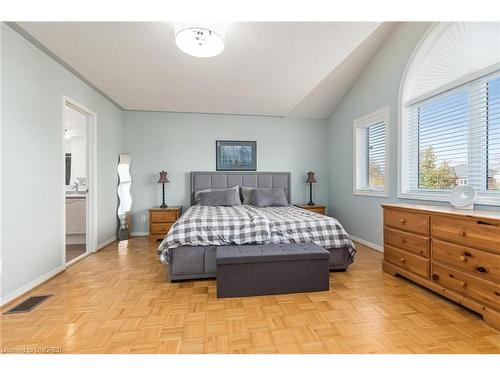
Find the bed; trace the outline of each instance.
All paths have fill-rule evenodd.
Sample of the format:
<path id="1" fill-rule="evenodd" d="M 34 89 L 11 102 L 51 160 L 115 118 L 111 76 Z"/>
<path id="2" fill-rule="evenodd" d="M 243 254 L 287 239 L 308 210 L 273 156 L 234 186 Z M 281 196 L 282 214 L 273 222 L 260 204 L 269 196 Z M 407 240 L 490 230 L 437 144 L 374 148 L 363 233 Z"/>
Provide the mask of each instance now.
<path id="1" fill-rule="evenodd" d="M 216 247 L 228 245 L 263 244 L 314 242 L 328 250 L 330 254 L 329 266 L 330 270 L 346 270 L 353 261 L 356 250 L 348 235 L 336 219 L 298 208 L 292 205 L 281 207 L 257 207 L 245 205 L 230 207 L 194 205 L 194 196 L 197 191 L 205 189 L 220 189 L 238 185 L 243 187 L 260 188 L 283 188 L 288 201 L 291 202 L 290 172 L 191 172 L 191 206 L 172 227 L 158 249 L 158 253 L 167 270 L 167 279 L 171 281 L 205 278 L 212 278 L 216 276 Z"/>

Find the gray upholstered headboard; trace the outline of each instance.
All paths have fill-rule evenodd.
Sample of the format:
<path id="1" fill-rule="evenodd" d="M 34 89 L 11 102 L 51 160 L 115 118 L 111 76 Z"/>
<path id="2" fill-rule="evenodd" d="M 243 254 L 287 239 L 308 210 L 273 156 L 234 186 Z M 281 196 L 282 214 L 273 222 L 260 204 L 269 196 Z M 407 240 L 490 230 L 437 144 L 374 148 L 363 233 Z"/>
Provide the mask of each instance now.
<path id="1" fill-rule="evenodd" d="M 231 187 L 237 185 L 245 187 L 262 188 L 284 188 L 287 199 L 290 204 L 291 200 L 291 190 L 290 185 L 291 183 L 290 172 L 191 172 L 190 204 L 194 205 L 194 193 L 199 190 L 208 189 L 215 189 Z"/>

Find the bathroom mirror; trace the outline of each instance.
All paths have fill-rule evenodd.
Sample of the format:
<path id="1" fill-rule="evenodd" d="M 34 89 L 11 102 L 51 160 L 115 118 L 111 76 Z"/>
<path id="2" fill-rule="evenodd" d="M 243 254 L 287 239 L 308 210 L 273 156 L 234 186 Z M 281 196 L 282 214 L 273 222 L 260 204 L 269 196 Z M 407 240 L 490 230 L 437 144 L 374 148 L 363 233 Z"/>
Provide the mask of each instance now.
<path id="1" fill-rule="evenodd" d="M 118 177 L 118 186 L 117 190 L 118 198 L 118 234 L 117 233 L 118 240 L 125 240 L 129 238 L 129 234 L 131 230 L 131 218 L 130 213 L 132 202 L 132 198 L 130 192 L 131 183 L 130 166 L 130 155 L 126 154 L 119 154 L 119 160 L 117 169 Z"/>

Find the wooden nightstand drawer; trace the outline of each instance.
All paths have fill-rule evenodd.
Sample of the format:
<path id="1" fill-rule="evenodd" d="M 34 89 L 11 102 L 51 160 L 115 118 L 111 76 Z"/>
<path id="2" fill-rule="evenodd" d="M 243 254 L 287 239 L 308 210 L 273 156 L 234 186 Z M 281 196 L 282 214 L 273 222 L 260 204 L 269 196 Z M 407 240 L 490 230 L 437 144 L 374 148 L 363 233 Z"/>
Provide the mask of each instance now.
<path id="1" fill-rule="evenodd" d="M 432 222 L 432 232 L 434 237 L 462 245 L 483 249 L 500 254 L 500 223 L 495 221 L 470 219 L 466 218 L 458 218 L 443 216 L 434 216 Z"/>
<path id="2" fill-rule="evenodd" d="M 322 205 L 314 205 L 310 206 L 306 204 L 297 204 L 295 206 L 309 211 L 324 215 L 326 215 L 326 206 Z"/>
<path id="3" fill-rule="evenodd" d="M 490 281 L 500 283 L 500 257 L 497 255 L 483 251 L 438 240 L 433 240 L 433 259 L 442 263 L 458 268 L 463 271 L 470 273 Z"/>
<path id="4" fill-rule="evenodd" d="M 178 211 L 168 211 L 162 212 L 156 211 L 152 211 L 151 214 L 151 222 L 154 223 L 166 223 L 171 222 L 169 223 L 175 222 L 178 218 Z"/>
<path id="5" fill-rule="evenodd" d="M 430 261 L 426 259 L 408 252 L 397 249 L 390 246 L 386 245 L 384 249 L 384 260 L 397 266 L 413 273 L 428 279 L 429 277 L 429 267 Z"/>
<path id="6" fill-rule="evenodd" d="M 384 228 L 384 240 L 386 244 L 393 246 L 420 256 L 429 257 L 429 238 L 421 236 L 389 228 Z"/>
<path id="7" fill-rule="evenodd" d="M 384 209 L 384 221 L 385 225 L 398 229 L 424 235 L 429 235 L 429 215 L 423 213 L 404 211 L 406 210 L 390 209 Z"/>
<path id="8" fill-rule="evenodd" d="M 324 215 L 325 215 L 325 208 L 312 208 L 310 209 L 309 210 L 309 211 L 318 213 Z"/>
<path id="9" fill-rule="evenodd" d="M 169 230 L 173 223 L 152 223 L 151 226 L 151 234 L 166 234 Z"/>
<path id="10" fill-rule="evenodd" d="M 150 216 L 149 219 L 149 235 L 151 240 L 162 240 L 163 238 L 168 232 L 171 227 L 177 220 L 181 214 L 182 207 L 174 206 L 175 207 L 159 208 L 153 208 L 149 209 Z"/>

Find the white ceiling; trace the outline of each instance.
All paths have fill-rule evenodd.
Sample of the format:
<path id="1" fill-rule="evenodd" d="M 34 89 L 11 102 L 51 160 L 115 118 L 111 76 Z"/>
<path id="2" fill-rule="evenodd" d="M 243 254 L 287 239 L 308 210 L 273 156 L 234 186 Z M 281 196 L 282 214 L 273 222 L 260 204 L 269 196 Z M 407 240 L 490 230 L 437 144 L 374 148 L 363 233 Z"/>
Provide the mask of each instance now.
<path id="1" fill-rule="evenodd" d="M 328 118 L 336 105 L 396 24 L 369 22 L 293 23 L 232 23 L 226 25 L 226 48 L 220 56 L 205 59 L 185 55 L 175 46 L 172 23 L 156 23 L 24 22 L 19 22 L 19 26 L 126 110 L 138 110 L 263 115 L 315 118 Z"/>

